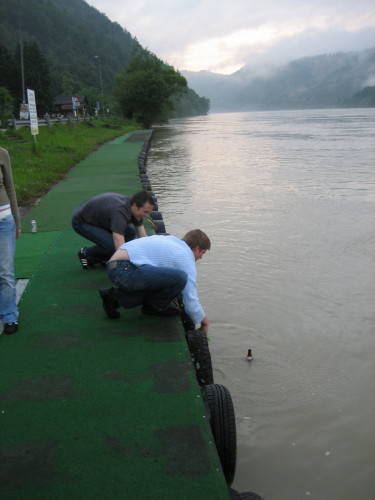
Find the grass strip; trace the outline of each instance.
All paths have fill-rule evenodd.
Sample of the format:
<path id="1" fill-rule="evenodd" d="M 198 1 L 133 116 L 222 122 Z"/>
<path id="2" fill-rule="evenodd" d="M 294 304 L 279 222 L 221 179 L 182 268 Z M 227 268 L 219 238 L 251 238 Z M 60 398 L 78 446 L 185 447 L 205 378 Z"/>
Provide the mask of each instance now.
<path id="1" fill-rule="evenodd" d="M 14 181 L 19 205 L 24 206 L 30 204 L 49 190 L 52 185 L 63 178 L 65 174 L 70 168 L 83 159 L 100 145 L 109 140 L 122 135 L 130 131 L 140 129 L 139 123 L 116 119 L 110 120 L 99 120 L 84 122 L 72 122 L 66 125 L 58 124 L 49 127 L 45 126 L 40 127 L 35 150 L 33 139 L 27 126 L 17 130 L 8 130 L 0 132 L 0 146 L 8 150 L 11 158 Z"/>

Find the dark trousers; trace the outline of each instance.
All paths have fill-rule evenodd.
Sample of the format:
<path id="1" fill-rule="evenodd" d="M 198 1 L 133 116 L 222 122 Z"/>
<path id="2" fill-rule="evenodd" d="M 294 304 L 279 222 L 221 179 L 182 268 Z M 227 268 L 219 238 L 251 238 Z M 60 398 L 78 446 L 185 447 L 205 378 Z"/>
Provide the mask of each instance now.
<path id="1" fill-rule="evenodd" d="M 115 250 L 112 233 L 105 229 L 85 223 L 79 222 L 75 216 L 72 217 L 72 226 L 75 232 L 96 244 L 95 245 L 87 248 L 86 254 L 89 264 L 94 264 L 106 261 L 114 254 Z M 124 236 L 126 242 L 136 238 L 136 232 L 134 226 L 128 225 Z"/>
<path id="2" fill-rule="evenodd" d="M 142 304 L 151 305 L 159 309 L 165 309 L 169 305 L 171 301 L 181 293 L 185 286 L 187 281 L 187 275 L 184 271 L 169 267 L 158 267 L 149 265 L 135 266 L 130 261 L 124 260 L 112 261 L 107 264 L 107 270 L 109 278 L 118 288 L 115 293 L 116 298 L 123 307 L 129 308 L 138 306 Z"/>

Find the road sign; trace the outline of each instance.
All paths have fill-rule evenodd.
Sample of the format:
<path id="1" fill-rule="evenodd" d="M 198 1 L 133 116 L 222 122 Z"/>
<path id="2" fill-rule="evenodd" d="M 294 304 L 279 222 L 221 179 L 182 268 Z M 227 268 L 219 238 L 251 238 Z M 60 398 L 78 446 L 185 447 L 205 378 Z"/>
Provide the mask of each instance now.
<path id="1" fill-rule="evenodd" d="M 30 127 L 31 133 L 33 136 L 38 135 L 39 132 L 38 127 L 38 121 L 36 105 L 35 94 L 34 90 L 28 89 L 27 90 L 27 94 L 28 104 L 30 119 Z"/>

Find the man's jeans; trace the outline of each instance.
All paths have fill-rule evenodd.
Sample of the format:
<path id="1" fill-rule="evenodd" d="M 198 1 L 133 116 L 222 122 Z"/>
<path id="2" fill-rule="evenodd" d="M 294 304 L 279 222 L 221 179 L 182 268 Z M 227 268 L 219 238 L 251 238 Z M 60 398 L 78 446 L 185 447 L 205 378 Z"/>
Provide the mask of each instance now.
<path id="1" fill-rule="evenodd" d="M 113 239 L 112 232 L 99 227 L 84 223 L 78 222 L 73 215 L 72 226 L 75 231 L 76 232 L 85 238 L 95 243 L 95 246 L 87 247 L 86 254 L 89 264 L 94 264 L 109 260 L 110 257 L 114 254 L 115 250 Z M 135 229 L 132 225 L 128 225 L 124 236 L 126 241 L 130 241 L 136 237 L 136 233 Z"/>
<path id="2" fill-rule="evenodd" d="M 16 304 L 16 293 L 14 269 L 14 262 L 15 244 L 16 240 L 15 235 L 16 229 L 14 220 L 12 215 L 10 215 L 0 220 L 0 321 L 7 323 L 17 322 L 18 318 L 18 310 Z"/>
<path id="3" fill-rule="evenodd" d="M 169 267 L 159 267 L 148 265 L 135 266 L 129 260 L 121 260 L 117 261 L 112 261 L 107 264 L 107 270 L 110 280 L 120 289 L 116 291 L 116 298 L 123 307 L 128 308 L 135 307 L 142 304 L 151 305 L 161 310 L 165 309 L 175 297 L 179 295 L 185 287 L 187 280 L 187 275 L 184 271 Z"/>

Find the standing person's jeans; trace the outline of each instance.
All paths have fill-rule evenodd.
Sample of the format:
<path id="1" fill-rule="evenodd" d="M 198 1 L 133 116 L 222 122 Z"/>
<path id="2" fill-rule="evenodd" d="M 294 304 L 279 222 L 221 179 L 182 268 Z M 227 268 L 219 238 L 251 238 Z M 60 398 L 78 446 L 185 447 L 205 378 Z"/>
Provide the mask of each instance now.
<path id="1" fill-rule="evenodd" d="M 105 229 L 85 223 L 78 222 L 73 215 L 72 222 L 72 226 L 75 232 L 76 232 L 85 238 L 95 243 L 95 246 L 88 247 L 86 250 L 86 255 L 90 264 L 96 264 L 107 260 L 114 254 L 115 250 L 112 233 Z M 124 236 L 126 241 L 130 241 L 136 237 L 136 233 L 135 229 L 132 225 L 128 225 Z"/>
<path id="2" fill-rule="evenodd" d="M 148 265 L 135 266 L 129 260 L 120 260 L 118 261 L 112 261 L 107 264 L 107 271 L 110 279 L 119 289 L 116 294 L 117 299 L 123 307 L 134 307 L 142 304 L 149 305 L 161 310 L 167 308 L 172 300 L 181 293 L 185 286 L 187 281 L 187 275 L 184 271 L 169 267 L 159 267 Z"/>
<path id="3" fill-rule="evenodd" d="M 18 309 L 16 303 L 16 292 L 14 268 L 14 260 L 16 236 L 16 229 L 14 220 L 12 215 L 10 215 L 0 220 L 0 320 L 4 323 L 12 323 L 18 321 Z"/>

